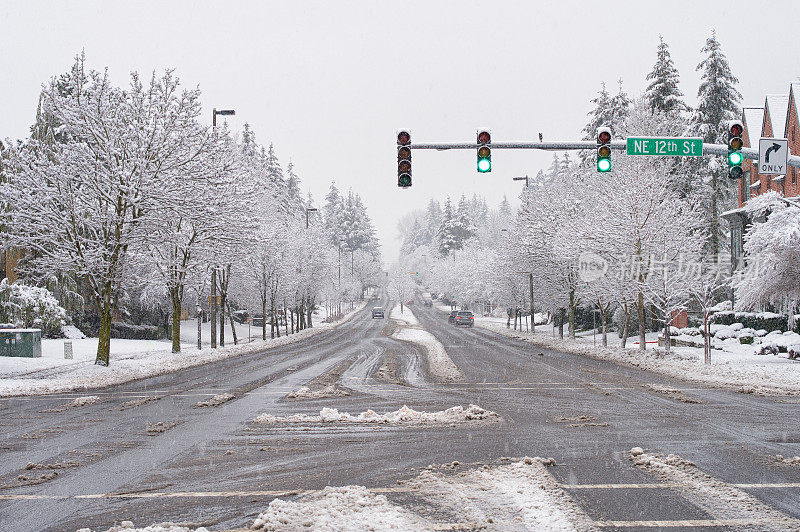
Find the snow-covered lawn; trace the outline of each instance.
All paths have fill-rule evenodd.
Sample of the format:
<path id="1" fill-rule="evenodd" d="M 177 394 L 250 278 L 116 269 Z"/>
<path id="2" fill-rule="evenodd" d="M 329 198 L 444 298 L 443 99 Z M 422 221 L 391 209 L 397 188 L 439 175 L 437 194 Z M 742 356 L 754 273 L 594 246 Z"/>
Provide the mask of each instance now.
<path id="1" fill-rule="evenodd" d="M 622 348 L 616 332 L 608 333 L 609 347 L 603 349 L 599 333 L 594 346 L 592 331 L 580 333 L 575 340 L 554 338 L 551 326 L 537 327 L 536 334 L 506 328 L 504 320 L 501 324 L 491 318 L 476 318 L 476 325 L 507 336 L 520 338 L 538 345 L 599 359 L 609 360 L 676 378 L 709 385 L 730 388 L 746 393 L 755 393 L 765 395 L 800 395 L 800 361 L 789 360 L 786 356 L 756 355 L 754 347 L 731 343 L 729 351 L 714 349 L 712 353 L 712 365 L 706 365 L 703 361 L 703 350 L 699 347 L 675 347 L 668 356 L 662 348 L 656 348 L 657 333 L 648 333 L 646 339 L 648 345 L 645 353 L 638 351 L 638 337 L 629 339 L 628 347 Z"/>
<path id="2" fill-rule="evenodd" d="M 459 381 L 463 379 L 463 375 L 447 353 L 444 346 L 435 336 L 421 328 L 418 320 L 409 307 L 405 307 L 402 313 L 399 305 L 395 305 L 390 314 L 390 319 L 395 320 L 399 326 L 392 336 L 397 339 L 412 342 L 422 347 L 426 354 L 429 372 L 438 380 L 449 382 Z"/>
<path id="3" fill-rule="evenodd" d="M 94 338 L 63 340 L 43 340 L 42 358 L 0 357 L 0 396 L 29 395 L 82 390 L 107 386 L 167 373 L 223 359 L 284 345 L 304 339 L 339 325 L 350 318 L 363 308 L 365 304 L 360 304 L 341 321 L 332 323 L 316 323 L 314 327 L 288 336 L 262 341 L 253 334 L 252 342 L 248 342 L 246 324 L 242 326 L 244 335 L 240 333 L 239 345 L 234 346 L 229 325 L 226 334 L 226 347 L 215 349 L 206 346 L 201 350 L 196 349 L 196 322 L 193 320 L 182 322 L 181 340 L 194 333 L 195 343 L 182 343 L 182 352 L 175 354 L 171 352 L 171 343 L 165 340 L 135 340 L 111 339 L 111 363 L 108 368 L 94 365 L 98 339 Z M 73 359 L 67 361 L 63 357 L 64 341 L 73 341 Z M 207 330 L 205 338 L 210 338 L 210 324 L 205 323 Z"/>

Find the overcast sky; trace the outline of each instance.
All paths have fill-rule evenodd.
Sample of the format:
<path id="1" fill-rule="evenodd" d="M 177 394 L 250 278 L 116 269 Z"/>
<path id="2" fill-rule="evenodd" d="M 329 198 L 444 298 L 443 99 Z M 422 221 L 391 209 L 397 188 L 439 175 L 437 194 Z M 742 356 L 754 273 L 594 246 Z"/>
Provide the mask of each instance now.
<path id="1" fill-rule="evenodd" d="M 408 127 L 415 142 L 474 141 L 477 127 L 490 127 L 494 141 L 535 140 L 541 131 L 546 140 L 580 139 L 593 98 L 604 80 L 613 93 L 620 77 L 628 94 L 640 95 L 655 60 L 659 33 L 669 44 L 687 102 L 694 105 L 700 75 L 695 70 L 705 40 L 715 28 L 747 106 L 762 105 L 765 93 L 786 93 L 789 81 L 800 76 L 799 2 L 685 1 L 435 2 L 259 1 L 243 2 L 32 1 L 0 0 L 0 138 L 27 137 L 42 82 L 70 68 L 74 55 L 84 49 L 91 68 L 107 68 L 117 84 L 127 83 L 129 73 L 174 68 L 186 86 L 200 86 L 210 124 L 212 107 L 236 109 L 237 115 L 228 122 L 235 131 L 249 121 L 260 143 L 273 143 L 284 167 L 291 159 L 308 190 L 321 202 L 332 178 L 341 189 L 353 188 L 361 194 L 376 225 L 387 261 L 397 258 L 397 220 L 410 209 L 423 207 L 430 197 L 479 193 L 496 205 L 506 194 L 513 202 L 521 187 L 510 177 L 535 173 L 550 163 L 551 153 L 494 150 L 492 173 L 477 175 L 473 151 L 436 152 L 420 151 L 413 153 L 413 189 L 399 190 L 396 184 L 395 130 Z"/>

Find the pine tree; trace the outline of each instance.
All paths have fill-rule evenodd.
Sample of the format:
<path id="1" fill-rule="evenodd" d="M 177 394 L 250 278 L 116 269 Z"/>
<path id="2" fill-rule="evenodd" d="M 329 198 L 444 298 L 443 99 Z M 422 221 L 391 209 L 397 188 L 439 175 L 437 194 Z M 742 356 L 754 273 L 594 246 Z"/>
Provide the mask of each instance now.
<path id="1" fill-rule="evenodd" d="M 431 199 L 426 209 L 425 220 L 426 224 L 425 241 L 426 244 L 432 243 L 437 237 L 442 220 L 443 215 L 441 206 L 438 201 Z"/>
<path id="2" fill-rule="evenodd" d="M 442 256 L 448 256 L 450 252 L 456 248 L 455 225 L 455 215 L 452 208 L 450 197 L 448 196 L 445 203 L 439 228 L 437 232 L 437 242 L 438 248 Z"/>
<path id="3" fill-rule="evenodd" d="M 622 80 L 621 77 L 618 81 L 618 94 L 611 98 L 609 108 L 610 106 L 610 126 L 612 129 L 612 134 L 619 129 L 618 126 L 624 122 L 629 115 L 632 101 L 624 91 L 622 84 Z"/>
<path id="4" fill-rule="evenodd" d="M 697 69 L 703 72 L 698 93 L 698 106 L 692 117 L 691 131 L 709 143 L 726 143 L 726 121 L 737 117 L 740 112 L 739 103 L 742 97 L 734 85 L 739 82 L 732 72 L 714 31 L 701 50 L 707 56 L 698 64 Z M 715 257 L 727 241 L 725 227 L 720 222 L 720 213 L 733 205 L 736 192 L 735 183 L 720 177 L 726 166 L 719 158 L 695 158 L 701 160 L 692 160 L 689 166 L 693 180 L 692 187 L 696 196 L 700 197 L 706 212 L 706 231 L 708 238 L 704 251 L 708 255 Z"/>
<path id="5" fill-rule="evenodd" d="M 657 59 L 652 71 L 648 74 L 646 79 L 651 81 L 646 90 L 645 97 L 652 112 L 659 111 L 666 113 L 680 113 L 690 109 L 682 100 L 683 94 L 678 87 L 679 81 L 679 74 L 672 61 L 668 45 L 664 42 L 663 37 L 659 35 L 660 42 L 657 48 Z"/>
<path id="6" fill-rule="evenodd" d="M 597 97 L 591 100 L 594 105 L 594 109 L 589 113 L 590 119 L 583 131 L 586 133 L 583 140 L 594 140 L 597 128 L 602 127 L 611 127 L 613 117 L 612 106 L 612 101 L 606 88 L 605 82 L 603 82 Z"/>
<path id="7" fill-rule="evenodd" d="M 286 176 L 287 174 L 286 185 L 287 199 L 290 207 L 290 211 L 299 212 L 304 210 L 304 206 L 300 189 L 300 178 L 294 173 L 294 164 L 290 161 L 287 167 Z"/>
<path id="8" fill-rule="evenodd" d="M 322 209 L 325 231 L 334 247 L 339 246 L 339 241 L 342 235 L 341 228 L 341 215 L 343 208 L 343 201 L 338 189 L 335 184 L 335 181 L 332 181 L 328 193 L 325 197 L 325 203 Z"/>

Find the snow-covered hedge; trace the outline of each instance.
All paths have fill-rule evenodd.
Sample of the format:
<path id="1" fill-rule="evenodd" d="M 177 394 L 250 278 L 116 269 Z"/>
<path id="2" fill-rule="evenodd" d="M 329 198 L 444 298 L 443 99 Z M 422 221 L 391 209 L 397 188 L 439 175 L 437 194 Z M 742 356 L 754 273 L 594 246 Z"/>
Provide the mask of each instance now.
<path id="1" fill-rule="evenodd" d="M 786 330 L 788 321 L 787 316 L 769 312 L 762 312 L 758 313 L 746 312 L 723 311 L 714 313 L 711 318 L 712 324 L 727 326 L 732 326 L 738 323 L 747 328 L 751 328 L 755 330 L 764 329 L 769 332 Z M 796 332 L 800 332 L 800 321 L 795 326 Z"/>
<path id="2" fill-rule="evenodd" d="M 111 329 L 111 334 L 112 338 L 151 340 L 157 340 L 165 337 L 165 333 L 161 327 L 149 325 L 138 325 L 121 322 L 112 322 Z"/>
<path id="3" fill-rule="evenodd" d="M 47 289 L 18 283 L 9 283 L 7 278 L 0 281 L 0 322 L 12 323 L 15 327 L 40 328 L 44 337 L 62 337 L 62 327 L 66 322 L 66 310 L 60 306 L 55 298 Z"/>

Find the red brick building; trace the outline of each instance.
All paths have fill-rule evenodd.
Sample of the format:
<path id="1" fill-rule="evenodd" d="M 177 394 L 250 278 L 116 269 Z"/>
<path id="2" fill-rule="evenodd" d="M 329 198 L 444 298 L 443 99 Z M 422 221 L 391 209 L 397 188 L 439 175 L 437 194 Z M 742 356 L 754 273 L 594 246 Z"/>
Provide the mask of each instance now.
<path id="1" fill-rule="evenodd" d="M 763 107 L 744 107 L 742 113 L 744 146 L 758 150 L 759 139 L 763 137 L 784 138 L 788 140 L 790 155 L 800 155 L 800 136 L 798 118 L 798 107 L 800 95 L 800 81 L 790 83 L 787 95 L 767 95 Z M 737 269 L 743 255 L 743 237 L 750 223 L 743 208 L 750 198 L 773 190 L 786 197 L 793 198 L 800 196 L 800 186 L 798 182 L 798 168 L 789 167 L 785 176 L 760 175 L 758 171 L 758 161 L 745 160 L 742 165 L 744 173 L 738 188 L 738 208 L 723 214 L 731 226 L 731 256 L 733 268 Z"/>

